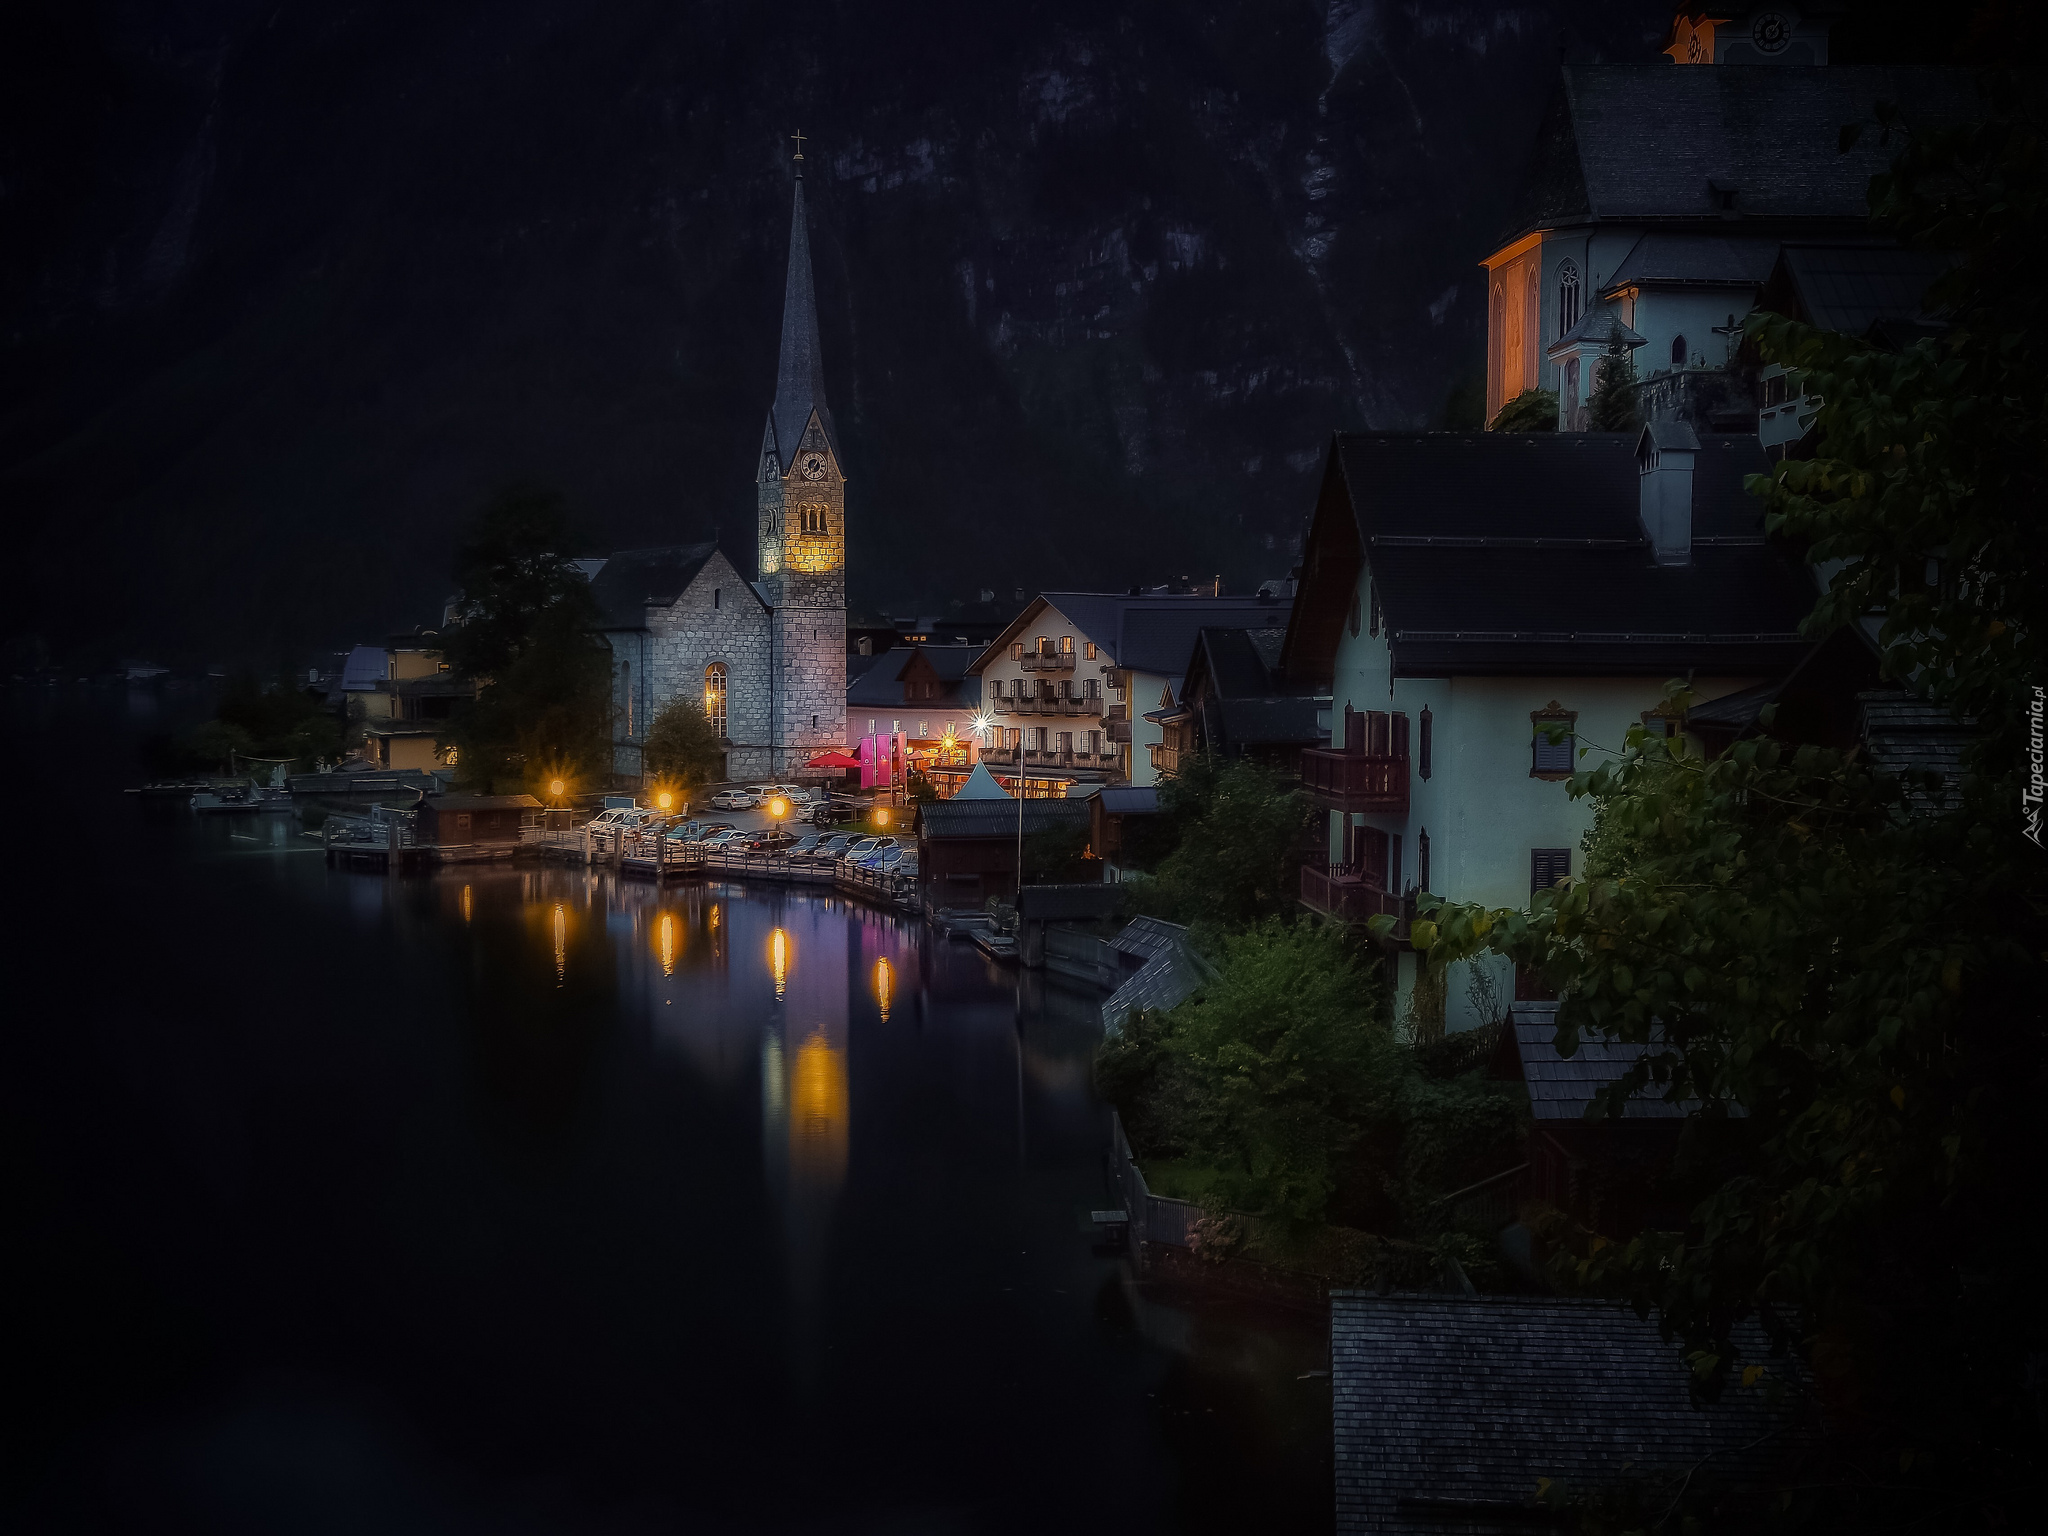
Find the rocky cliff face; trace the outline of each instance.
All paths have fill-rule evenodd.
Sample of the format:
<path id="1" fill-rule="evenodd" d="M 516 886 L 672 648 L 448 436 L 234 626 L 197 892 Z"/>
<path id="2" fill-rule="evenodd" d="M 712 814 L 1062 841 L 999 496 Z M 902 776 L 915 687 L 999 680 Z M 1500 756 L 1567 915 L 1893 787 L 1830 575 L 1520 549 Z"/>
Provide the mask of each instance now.
<path id="1" fill-rule="evenodd" d="M 856 607 L 1053 584 L 1107 586 L 1220 573 L 1233 586 L 1285 571 L 1332 428 L 1429 426 L 1482 347 L 1480 260 L 1499 227 L 1560 56 L 1652 58 L 1667 4 L 1054 0 L 995 7 L 900 3 L 458 0 L 360 4 L 134 4 L 19 28 L 0 212 L 32 236 L 5 259 L 4 488 L 27 545 L 7 631 L 279 656 L 437 617 L 453 528 L 493 486 L 525 478 L 567 490 L 602 548 L 720 536 L 742 569 L 751 568 L 752 468 L 774 372 L 793 129 L 803 130 L 829 389 L 848 458 L 852 596 Z"/>

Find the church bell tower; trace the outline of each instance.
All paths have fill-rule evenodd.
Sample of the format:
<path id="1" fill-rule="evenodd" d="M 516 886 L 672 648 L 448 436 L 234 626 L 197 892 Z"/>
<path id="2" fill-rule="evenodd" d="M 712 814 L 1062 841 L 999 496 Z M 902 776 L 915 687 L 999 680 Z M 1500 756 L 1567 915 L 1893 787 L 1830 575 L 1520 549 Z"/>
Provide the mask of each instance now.
<path id="1" fill-rule="evenodd" d="M 799 136 L 778 375 L 757 469 L 758 584 L 771 611 L 771 770 L 780 775 L 800 768 L 810 756 L 845 743 L 846 672 L 845 523 L 842 459 L 826 398 L 808 239 Z"/>

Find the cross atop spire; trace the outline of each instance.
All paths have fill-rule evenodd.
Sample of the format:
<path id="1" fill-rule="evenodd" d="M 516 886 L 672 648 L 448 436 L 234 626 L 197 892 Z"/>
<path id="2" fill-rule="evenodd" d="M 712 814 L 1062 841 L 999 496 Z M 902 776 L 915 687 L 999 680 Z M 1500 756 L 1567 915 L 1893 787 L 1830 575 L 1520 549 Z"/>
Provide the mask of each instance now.
<path id="1" fill-rule="evenodd" d="M 782 472 L 788 472 L 814 411 L 835 458 L 840 457 L 831 415 L 826 403 L 821 350 L 809 251 L 804 189 L 800 173 L 795 186 L 776 391 L 769 418 L 769 428 Z"/>
<path id="2" fill-rule="evenodd" d="M 793 158 L 798 168 L 796 174 L 800 180 L 802 173 L 801 165 L 805 157 L 802 152 L 802 143 L 805 137 L 800 130 L 789 136 L 796 142 L 796 151 Z"/>

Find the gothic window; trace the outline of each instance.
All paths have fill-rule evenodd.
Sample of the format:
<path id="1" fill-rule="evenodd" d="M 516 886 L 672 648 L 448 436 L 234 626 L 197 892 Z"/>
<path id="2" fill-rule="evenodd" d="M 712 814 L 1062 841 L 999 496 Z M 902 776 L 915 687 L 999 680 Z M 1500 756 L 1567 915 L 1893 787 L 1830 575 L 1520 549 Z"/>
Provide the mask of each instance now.
<path id="1" fill-rule="evenodd" d="M 1674 337 L 1670 349 L 1670 359 L 1672 366 L 1679 367 L 1685 365 L 1687 354 L 1687 344 L 1686 339 L 1682 334 Z"/>
<path id="2" fill-rule="evenodd" d="M 1568 258 L 1560 262 L 1557 272 L 1559 303 L 1559 336 L 1566 334 L 1578 323 L 1583 314 L 1580 275 L 1576 263 Z"/>
<path id="3" fill-rule="evenodd" d="M 727 736 L 727 669 L 723 663 L 713 662 L 706 667 L 704 673 L 706 714 L 716 734 L 722 738 Z"/>

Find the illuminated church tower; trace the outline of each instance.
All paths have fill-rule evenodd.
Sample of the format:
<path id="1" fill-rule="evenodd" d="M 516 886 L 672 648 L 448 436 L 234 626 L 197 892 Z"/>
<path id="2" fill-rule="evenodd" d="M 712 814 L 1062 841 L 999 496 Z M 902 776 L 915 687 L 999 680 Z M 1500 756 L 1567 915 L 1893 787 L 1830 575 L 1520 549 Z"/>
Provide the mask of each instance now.
<path id="1" fill-rule="evenodd" d="M 808 756 L 845 743 L 846 637 L 844 484 L 841 457 L 826 398 L 810 259 L 799 144 L 777 384 L 764 435 L 758 471 L 758 587 L 771 612 L 771 773 L 782 774 L 801 768 Z"/>

